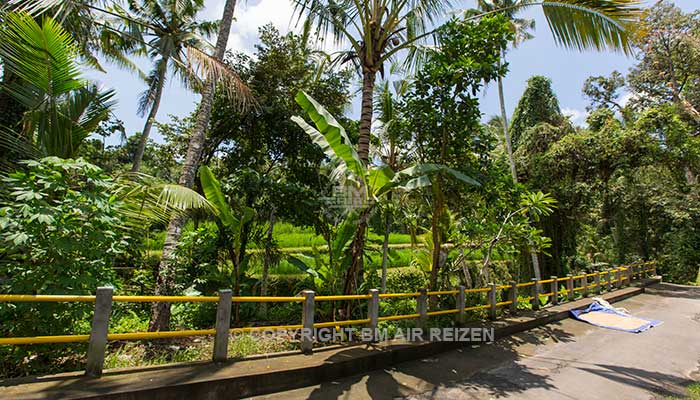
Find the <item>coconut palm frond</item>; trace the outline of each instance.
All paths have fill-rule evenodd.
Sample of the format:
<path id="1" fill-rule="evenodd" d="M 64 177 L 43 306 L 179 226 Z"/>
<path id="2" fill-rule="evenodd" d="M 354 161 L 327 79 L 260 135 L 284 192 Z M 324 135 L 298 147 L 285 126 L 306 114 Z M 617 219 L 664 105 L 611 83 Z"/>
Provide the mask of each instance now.
<path id="1" fill-rule="evenodd" d="M 135 229 L 141 229 L 154 223 L 167 223 L 174 214 L 183 213 L 191 210 L 200 209 L 210 212 L 214 212 L 214 206 L 203 196 L 191 189 L 179 185 L 160 182 L 155 178 L 145 174 L 137 173 L 128 173 L 118 177 L 119 187 L 114 196 L 121 200 L 123 204 L 120 211 L 124 218 L 126 226 Z"/>
<path id="2" fill-rule="evenodd" d="M 557 1 L 545 1 L 542 5 L 546 19 L 557 43 L 563 47 L 581 50 L 612 50 L 621 51 L 627 54 L 631 52 L 632 46 L 626 31 L 626 26 L 638 18 L 641 12 L 638 0 L 559 0 Z"/>
<path id="3" fill-rule="evenodd" d="M 235 71 L 225 63 L 194 47 L 187 47 L 186 51 L 186 55 L 189 67 L 189 74 L 193 76 L 203 76 L 208 80 L 216 82 L 218 86 L 225 90 L 228 97 L 240 110 L 244 110 L 258 107 L 257 103 L 250 89 Z"/>

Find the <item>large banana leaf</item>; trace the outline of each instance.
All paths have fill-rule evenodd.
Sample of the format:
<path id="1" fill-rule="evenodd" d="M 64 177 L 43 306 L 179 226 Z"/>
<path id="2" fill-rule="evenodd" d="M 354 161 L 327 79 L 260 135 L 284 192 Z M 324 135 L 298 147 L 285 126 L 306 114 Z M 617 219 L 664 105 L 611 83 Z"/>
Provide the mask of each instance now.
<path id="1" fill-rule="evenodd" d="M 395 175 L 393 171 L 390 167 L 386 166 L 380 166 L 382 167 L 371 168 L 368 174 L 367 184 L 369 193 L 376 196 L 380 189 L 387 185 L 391 183 Z"/>
<path id="2" fill-rule="evenodd" d="M 214 175 L 208 166 L 202 166 L 199 170 L 200 182 L 206 198 L 214 205 L 216 214 L 224 226 L 235 230 L 240 224 L 240 220 L 233 216 L 229 205 L 224 196 L 219 182 Z"/>
<path id="3" fill-rule="evenodd" d="M 447 174 L 460 181 L 475 186 L 481 186 L 479 182 L 457 170 L 443 165 L 427 163 L 425 164 L 419 164 L 405 169 L 396 173 L 390 181 L 376 191 L 376 196 L 380 196 L 394 189 L 404 190 L 408 191 L 431 185 L 431 181 L 430 176 L 439 173 Z"/>
<path id="4" fill-rule="evenodd" d="M 319 145 L 327 156 L 342 160 L 347 167 L 348 171 L 355 175 L 355 179 L 360 180 L 364 179 L 366 173 L 366 169 L 356 152 L 344 129 L 329 112 L 309 95 L 303 91 L 299 91 L 295 97 L 296 101 L 307 113 L 316 126 L 317 130 L 307 124 L 299 117 L 294 117 L 291 119 L 309 134 L 313 141 Z"/>
<path id="5" fill-rule="evenodd" d="M 352 210 L 345 218 L 338 227 L 335 238 L 333 241 L 331 250 L 334 258 L 337 260 L 343 255 L 350 245 L 357 230 L 359 223 L 360 212 L 357 210 Z"/>

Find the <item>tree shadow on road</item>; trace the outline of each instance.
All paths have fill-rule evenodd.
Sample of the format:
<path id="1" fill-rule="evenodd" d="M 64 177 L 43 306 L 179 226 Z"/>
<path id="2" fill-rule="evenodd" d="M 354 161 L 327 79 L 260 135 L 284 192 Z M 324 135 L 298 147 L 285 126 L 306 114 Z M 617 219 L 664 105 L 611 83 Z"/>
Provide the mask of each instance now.
<path id="1" fill-rule="evenodd" d="M 368 397 L 374 400 L 404 398 L 417 399 L 449 399 L 460 398 L 465 390 L 482 393 L 492 398 L 500 398 L 535 388 L 554 389 L 548 377 L 540 371 L 532 371 L 516 362 L 530 349 L 542 344 L 574 341 L 574 336 L 558 327 L 558 322 L 538 329 L 503 338 L 491 344 L 483 344 L 476 346 L 467 346 L 418 360 L 401 363 L 387 369 L 374 370 L 366 374 L 358 374 L 322 384 L 310 394 L 309 399 L 328 399 L 349 397 L 360 389 L 364 389 Z M 343 355 L 337 354 L 329 358 L 329 362 L 337 361 Z"/>
<path id="2" fill-rule="evenodd" d="M 665 297 L 669 297 L 693 299 L 700 299 L 700 287 L 696 286 L 678 285 L 674 284 L 660 283 L 645 289 L 646 293 L 648 294 Z"/>
<path id="3" fill-rule="evenodd" d="M 686 387 L 694 382 L 693 380 L 673 375 L 641 369 L 614 365 L 600 364 L 593 364 L 589 367 L 578 367 L 580 370 L 600 376 L 606 379 L 634 387 L 643 389 L 657 394 L 661 396 L 676 396 L 683 397 L 687 395 L 687 391 Z"/>

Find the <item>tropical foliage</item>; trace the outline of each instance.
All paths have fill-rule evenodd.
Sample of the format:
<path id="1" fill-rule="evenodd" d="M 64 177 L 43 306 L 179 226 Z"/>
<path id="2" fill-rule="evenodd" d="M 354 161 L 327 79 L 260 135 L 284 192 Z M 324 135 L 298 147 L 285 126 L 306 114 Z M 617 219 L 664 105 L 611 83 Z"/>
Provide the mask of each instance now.
<path id="1" fill-rule="evenodd" d="M 665 0 L 643 10 L 635 0 L 479 0 L 476 10 L 452 10 L 451 2 L 434 0 L 348 1 L 292 0 L 299 23 L 290 34 L 265 24 L 250 52 L 226 48 L 234 22 L 236 0 L 226 0 L 220 21 L 203 21 L 203 0 L 96 1 L 12 0 L 0 15 L 0 294 L 93 294 L 97 286 L 110 285 L 123 295 L 215 295 L 221 289 L 232 288 L 235 296 L 293 296 L 310 289 L 323 295 L 362 294 L 375 287 L 387 292 L 436 291 L 587 272 L 618 264 L 655 259 L 666 280 L 700 285 L 699 119 L 700 23 L 697 12 L 686 13 Z M 532 75 L 519 99 L 504 98 L 511 68 L 505 55 L 533 36 L 534 25 L 524 11 L 542 10 L 555 43 L 572 50 L 619 51 L 637 58 L 631 70 L 594 75 L 582 83 L 588 116 L 580 127 L 565 115 L 551 79 Z M 60 335 L 89 332 L 89 304 L 5 303 L 0 303 L 0 322 L 0 336 Z M 109 331 L 211 329 L 216 319 L 215 305 L 159 303 L 114 304 Z M 79 368 L 83 360 L 71 355 L 80 345 L 0 348 L 1 377 Z M 110 365 L 157 363 L 202 357 L 208 341 L 181 340 L 179 351 L 160 343 L 110 343 L 107 358 Z M 109 89 L 85 78 L 102 69 L 106 61 L 128 69 L 143 91 L 138 109 L 146 119 L 143 130 L 134 132 L 116 106 L 116 93 L 136 87 Z M 299 304 L 236 303 L 231 323 L 235 326 L 299 324 Z M 174 100 L 162 94 L 172 79 L 202 98 L 190 115 L 159 117 L 159 107 Z M 323 322 L 364 319 L 367 311 L 356 300 L 320 304 L 315 317 Z M 257 336 L 236 342 L 235 354 L 294 348 L 296 342 L 271 343 Z M 382 316 L 416 312 L 413 298 L 385 298 L 380 304 Z M 499 85 L 500 116 L 483 116 L 482 95 L 491 84 Z M 455 308 L 452 296 L 431 296 L 430 310 Z M 383 321 L 390 330 L 413 321 Z M 358 110 L 352 110 L 354 96 L 361 97 Z M 505 103 L 517 105 L 510 115 Z M 340 49 L 331 55 L 321 48 Z"/>

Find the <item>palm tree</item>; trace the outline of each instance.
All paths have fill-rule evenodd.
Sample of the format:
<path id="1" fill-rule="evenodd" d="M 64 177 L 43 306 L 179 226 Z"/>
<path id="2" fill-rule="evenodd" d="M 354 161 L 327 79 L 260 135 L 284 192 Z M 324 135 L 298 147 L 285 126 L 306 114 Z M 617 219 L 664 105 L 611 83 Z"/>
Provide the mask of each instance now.
<path id="1" fill-rule="evenodd" d="M 478 0 L 478 11 L 471 14 L 476 16 L 497 13 L 504 15 L 509 20 L 511 28 L 515 35 L 511 44 L 514 49 L 524 41 L 534 37 L 530 32 L 535 27 L 534 20 L 517 18 L 520 11 L 537 4 L 541 4 L 553 35 L 557 44 L 567 48 L 581 50 L 591 49 L 602 50 L 609 49 L 622 51 L 628 54 L 632 48 L 625 32 L 625 26 L 638 15 L 637 0 L 594 1 L 572 0 L 541 3 L 531 0 Z M 500 121 L 512 177 L 517 184 L 517 172 L 513 156 L 512 142 L 510 136 L 508 118 L 505 103 L 502 78 L 497 80 L 501 115 Z M 502 51 L 501 63 L 506 63 L 506 49 Z"/>
<path id="2" fill-rule="evenodd" d="M 510 27 L 514 34 L 513 40 L 511 44 L 514 49 L 521 43 L 534 37 L 529 31 L 535 29 L 535 20 L 517 18 L 516 14 L 522 7 L 523 0 L 477 0 L 478 13 L 485 13 L 498 12 L 498 10 L 505 10 L 501 12 L 509 21 Z M 514 183 L 517 183 L 517 172 L 513 156 L 512 143 L 508 129 L 508 121 L 503 90 L 503 83 L 502 78 L 500 75 L 497 79 L 501 115 L 499 121 L 502 127 L 502 131 L 504 138 L 504 144 L 507 152 L 511 173 Z M 503 48 L 499 65 L 506 62 L 506 49 Z"/>
<path id="3" fill-rule="evenodd" d="M 193 186 L 206 138 L 205 134 L 209 124 L 212 105 L 217 82 L 229 90 L 229 98 L 239 100 L 242 107 L 250 98 L 250 93 L 247 87 L 235 76 L 222 72 L 219 77 L 210 75 L 205 82 L 194 131 L 190 135 L 188 148 L 179 181 L 180 185 L 186 187 Z M 155 292 L 159 295 L 173 294 L 175 285 L 175 271 L 172 259 L 175 247 L 180 238 L 186 218 L 182 215 L 176 214 L 170 220 L 168 227 L 158 272 Z M 237 0 L 226 0 L 215 47 L 213 57 L 208 57 L 198 52 L 200 60 L 208 65 L 213 72 L 227 70 L 222 62 L 225 53 Z M 170 303 L 154 303 L 150 323 L 149 330 L 167 330 L 170 322 Z M 220 79 L 228 76 L 235 78 L 228 81 Z"/>
<path id="4" fill-rule="evenodd" d="M 196 20 L 196 16 L 204 7 L 204 0 L 148 0 L 144 1 L 128 0 L 128 11 L 116 5 L 113 10 L 118 16 L 116 29 L 130 40 L 144 45 L 135 48 L 135 54 L 147 53 L 154 62 L 153 68 L 146 78 L 147 88 L 139 97 L 138 114 L 142 116 L 148 111 L 147 118 L 140 139 L 139 145 L 133 159 L 132 172 L 137 172 L 140 168 L 146 145 L 161 102 L 163 88 L 170 72 L 179 78 L 185 85 L 196 90 L 202 86 L 198 76 L 194 74 L 189 55 L 190 49 L 204 50 L 208 45 L 205 39 L 213 33 L 217 23 Z"/>
<path id="5" fill-rule="evenodd" d="M 6 14 L 3 19 L 4 26 L 0 30 L 0 57 L 4 60 L 3 69 L 17 78 L 15 83 L 1 88 L 26 108 L 22 118 L 21 131 L 21 139 L 36 149 L 37 155 L 71 158 L 76 156 L 82 143 L 111 113 L 113 91 L 100 91 L 95 84 L 83 80 L 77 58 L 78 50 L 68 32 L 56 20 L 45 16 L 40 24 L 26 12 L 19 11 Z M 5 127 L 11 131 L 16 127 Z"/>
<path id="6" fill-rule="evenodd" d="M 358 147 L 357 152 L 363 162 L 369 162 L 369 143 L 373 111 L 372 97 L 377 72 L 383 73 L 385 63 L 392 60 L 402 51 L 413 58 L 420 54 L 418 45 L 425 42 L 434 32 L 432 28 L 451 5 L 451 0 L 374 0 L 370 1 L 306 0 L 293 0 L 298 17 L 306 16 L 316 27 L 319 36 L 326 36 L 329 32 L 337 42 L 348 42 L 350 49 L 338 54 L 337 61 L 352 61 L 362 74 L 362 101 Z M 472 13 L 464 18 L 473 19 L 496 12 L 513 13 L 534 6 L 542 6 L 543 10 L 557 42 L 566 47 L 582 49 L 598 49 L 609 48 L 627 51 L 631 49 L 625 30 L 625 25 L 636 19 L 640 11 L 637 7 L 639 0 L 557 0 L 543 2 L 539 0 L 507 0 L 508 4 L 498 4 L 499 8 L 476 14 Z"/>
<path id="7" fill-rule="evenodd" d="M 541 5 L 550 28 L 557 44 L 570 49 L 585 50 L 589 49 L 622 51 L 628 55 L 631 51 L 631 44 L 626 31 L 626 25 L 636 19 L 640 15 L 639 0 L 593 0 L 568 0 L 541 2 L 534 0 L 478 0 L 479 12 L 475 16 L 499 13 L 507 17 L 515 34 L 513 48 L 532 37 L 529 30 L 534 28 L 534 21 L 517 18 L 519 12 L 534 5 Z M 498 77 L 498 85 L 501 114 L 501 124 L 513 182 L 518 183 L 517 173 L 513 153 L 501 77 Z M 539 280 L 541 276 L 538 254 L 534 251 L 530 250 L 535 278 Z M 505 49 L 500 61 L 505 63 Z"/>
<path id="8" fill-rule="evenodd" d="M 400 135 L 397 126 L 400 122 L 400 117 L 397 113 L 397 106 L 410 87 L 410 83 L 406 79 L 393 82 L 384 81 L 377 87 L 374 106 L 378 111 L 378 119 L 381 123 L 375 135 L 379 145 L 370 150 L 373 159 L 378 158 L 394 172 L 407 167 L 410 162 L 415 161 L 402 145 L 406 142 Z M 379 207 L 384 217 L 383 224 L 384 235 L 382 248 L 381 277 L 381 294 L 386 291 L 387 268 L 389 249 L 389 239 L 392 223 L 392 215 L 395 209 L 391 191 L 386 197 L 386 201 Z"/>
<path id="9" fill-rule="evenodd" d="M 308 22 L 314 25 L 320 38 L 331 33 L 336 42 L 347 42 L 350 49 L 337 54 L 336 62 L 352 61 L 362 74 L 362 97 L 358 147 L 357 152 L 360 159 L 366 165 L 369 161 L 369 150 L 370 134 L 373 115 L 373 94 L 377 72 L 383 73 L 385 62 L 394 60 L 400 51 L 407 54 L 407 65 L 420 61 L 421 46 L 435 31 L 432 27 L 451 5 L 451 0 L 344 0 L 292 0 L 299 18 L 306 16 Z M 535 6 L 541 6 L 557 43 L 566 47 L 581 49 L 615 49 L 629 52 L 631 47 L 625 28 L 626 24 L 636 20 L 640 12 L 638 0 L 554 0 L 544 2 L 540 0 L 518 0 L 508 6 L 485 12 L 465 14 L 465 19 L 476 19 L 493 13 L 512 12 Z M 363 236 L 361 231 L 353 245 L 360 260 L 352 261 L 362 265 Z"/>
<path id="10" fill-rule="evenodd" d="M 306 16 L 308 21 L 315 26 L 318 33 L 325 37 L 330 31 L 336 41 L 349 43 L 350 49 L 337 54 L 336 61 L 344 62 L 349 61 L 354 63 L 362 77 L 362 103 L 359 133 L 358 156 L 366 165 L 369 160 L 369 146 L 373 113 L 373 96 L 376 77 L 377 73 L 384 74 L 384 66 L 387 61 L 392 61 L 399 52 L 410 49 L 422 42 L 431 34 L 429 27 L 444 15 L 449 6 L 449 1 L 431 0 L 377 0 L 369 1 L 305 0 L 293 0 L 299 18 Z"/>

